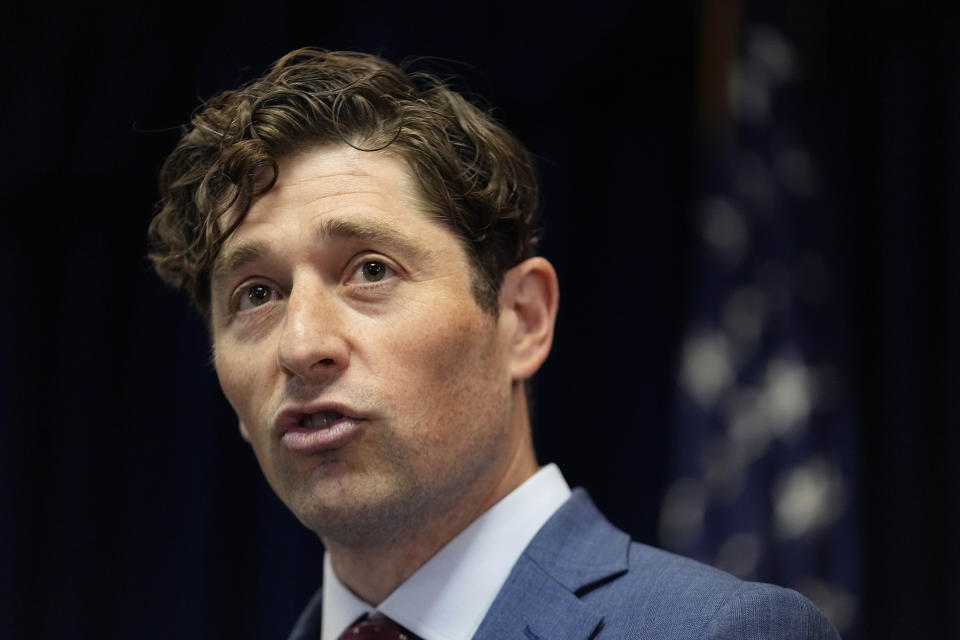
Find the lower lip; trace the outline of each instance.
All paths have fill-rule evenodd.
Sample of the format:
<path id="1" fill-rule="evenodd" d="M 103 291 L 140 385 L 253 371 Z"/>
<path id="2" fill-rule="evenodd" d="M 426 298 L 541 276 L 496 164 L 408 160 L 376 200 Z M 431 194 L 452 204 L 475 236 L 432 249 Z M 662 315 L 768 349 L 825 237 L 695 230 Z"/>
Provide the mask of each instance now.
<path id="1" fill-rule="evenodd" d="M 350 418 L 343 418 L 331 424 L 320 428 L 313 428 L 293 427 L 284 432 L 281 438 L 281 442 L 288 450 L 299 453 L 314 453 L 338 448 L 343 446 L 353 438 L 359 431 L 361 420 Z"/>

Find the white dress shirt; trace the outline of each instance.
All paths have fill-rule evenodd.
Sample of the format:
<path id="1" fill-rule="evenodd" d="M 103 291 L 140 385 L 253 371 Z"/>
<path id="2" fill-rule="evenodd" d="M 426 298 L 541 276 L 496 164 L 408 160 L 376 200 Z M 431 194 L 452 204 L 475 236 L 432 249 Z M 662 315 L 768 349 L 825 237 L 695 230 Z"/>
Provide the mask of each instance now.
<path id="1" fill-rule="evenodd" d="M 358 618 L 365 613 L 379 613 L 390 618 L 425 640 L 470 640 L 473 636 L 524 549 L 544 524 L 570 496 L 570 489 L 556 465 L 551 464 L 544 467 L 474 521 L 406 580 L 376 608 L 359 598 L 340 582 L 333 571 L 328 555 L 324 556 L 321 640 L 334 640 Z"/>

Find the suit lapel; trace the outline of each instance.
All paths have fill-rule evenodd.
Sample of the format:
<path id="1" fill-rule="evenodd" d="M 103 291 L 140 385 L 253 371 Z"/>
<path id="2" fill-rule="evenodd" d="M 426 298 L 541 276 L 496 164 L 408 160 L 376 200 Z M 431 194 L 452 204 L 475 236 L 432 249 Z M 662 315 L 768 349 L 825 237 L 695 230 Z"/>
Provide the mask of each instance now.
<path id="1" fill-rule="evenodd" d="M 288 640 L 315 640 L 320 637 L 322 612 L 322 587 L 313 594 L 308 604 L 302 612 L 288 638 Z"/>
<path id="2" fill-rule="evenodd" d="M 588 607 L 569 590 L 559 583 L 533 562 L 520 560 L 498 595 L 474 637 L 475 640 L 501 640 L 505 638 L 526 638 L 530 640 L 582 640 L 589 638 L 602 621 L 602 617 Z"/>
<path id="3" fill-rule="evenodd" d="M 518 637 L 533 640 L 584 640 L 593 636 L 602 624 L 602 613 L 595 610 L 581 598 L 599 585 L 615 579 L 627 571 L 629 536 L 615 528 L 606 521 L 583 490 L 578 489 L 536 535 L 515 566 L 477 632 L 474 640 L 492 640 L 508 637 Z"/>

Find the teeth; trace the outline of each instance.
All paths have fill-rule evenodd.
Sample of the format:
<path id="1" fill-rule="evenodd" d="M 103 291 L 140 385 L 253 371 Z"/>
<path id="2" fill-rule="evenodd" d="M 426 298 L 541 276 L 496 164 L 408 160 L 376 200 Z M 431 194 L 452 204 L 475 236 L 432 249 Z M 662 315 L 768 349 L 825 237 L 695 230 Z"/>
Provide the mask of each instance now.
<path id="1" fill-rule="evenodd" d="M 317 429 L 325 428 L 343 417 L 343 415 L 335 411 L 324 411 L 317 413 L 308 415 L 303 418 L 301 422 L 302 426 L 306 428 Z"/>

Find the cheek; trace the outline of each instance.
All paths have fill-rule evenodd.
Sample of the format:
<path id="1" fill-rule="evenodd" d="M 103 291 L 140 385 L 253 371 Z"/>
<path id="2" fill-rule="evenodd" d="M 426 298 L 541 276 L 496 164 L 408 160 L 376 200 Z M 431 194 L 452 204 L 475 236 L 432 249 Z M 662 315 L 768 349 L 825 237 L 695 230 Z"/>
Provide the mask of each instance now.
<path id="1" fill-rule="evenodd" d="M 416 333 L 393 342 L 391 352 L 394 363 L 391 384 L 395 391 L 404 395 L 404 402 L 417 418 L 413 427 L 422 429 L 426 438 L 443 437 L 447 425 L 461 423 L 477 412 L 476 402 L 483 398 L 490 402 L 491 393 L 496 393 L 499 387 L 509 388 L 509 377 L 502 352 L 498 351 L 497 330 L 490 317 L 449 313 L 444 317 L 438 314 L 429 322 L 424 322 Z"/>
<path id="2" fill-rule="evenodd" d="M 492 360 L 489 355 L 492 345 L 491 331 L 474 317 L 463 317 L 453 312 L 432 314 L 427 321 L 421 323 L 417 331 L 406 335 L 395 342 L 395 351 L 405 362 L 409 368 L 419 371 L 419 375 L 429 378 L 436 384 L 453 383 L 467 369 L 473 368 L 478 360 Z"/>
<path id="3" fill-rule="evenodd" d="M 242 422 L 250 421 L 250 416 L 246 415 L 247 405 L 255 400 L 252 396 L 252 391 L 258 387 L 254 378 L 256 373 L 255 367 L 250 366 L 250 358 L 243 357 L 230 348 L 214 345 L 214 365 L 221 388 L 228 401 Z"/>

